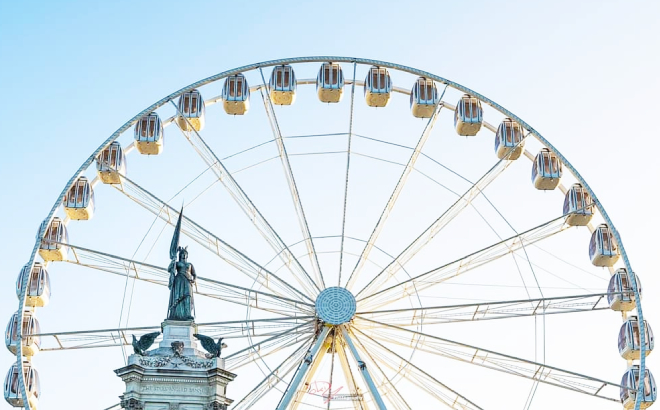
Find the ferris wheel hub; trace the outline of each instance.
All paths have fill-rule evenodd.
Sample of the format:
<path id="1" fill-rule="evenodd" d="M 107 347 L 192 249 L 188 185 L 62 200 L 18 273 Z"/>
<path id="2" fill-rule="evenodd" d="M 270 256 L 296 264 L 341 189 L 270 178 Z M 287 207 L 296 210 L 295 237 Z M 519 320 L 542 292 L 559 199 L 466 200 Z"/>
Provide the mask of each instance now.
<path id="1" fill-rule="evenodd" d="M 339 325 L 349 322 L 354 316 L 356 312 L 356 300 L 353 294 L 345 288 L 339 287 L 330 287 L 323 290 L 318 296 L 315 304 L 317 316 L 324 322 L 334 325 Z"/>

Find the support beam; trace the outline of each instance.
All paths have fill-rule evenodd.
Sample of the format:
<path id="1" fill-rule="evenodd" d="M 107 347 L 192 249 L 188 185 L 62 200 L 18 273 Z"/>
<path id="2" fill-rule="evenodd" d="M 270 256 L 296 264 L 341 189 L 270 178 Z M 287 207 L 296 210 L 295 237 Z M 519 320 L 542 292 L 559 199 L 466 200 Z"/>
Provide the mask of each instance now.
<path id="1" fill-rule="evenodd" d="M 313 362 L 313 358 L 317 355 L 320 349 L 324 344 L 330 329 L 328 326 L 323 326 L 323 328 L 311 350 L 306 354 L 304 359 L 297 371 L 293 379 L 277 407 L 276 410 L 285 410 L 289 408 L 289 405 L 300 386 L 303 379 L 305 377 Z"/>
<path id="2" fill-rule="evenodd" d="M 341 326 L 342 335 L 354 358 L 358 364 L 361 376 L 362 376 L 365 383 L 368 387 L 373 398 L 375 403 L 379 410 L 386 410 L 386 407 L 366 366 L 359 366 L 364 363 L 359 354 L 351 338 L 346 330 L 344 326 Z"/>

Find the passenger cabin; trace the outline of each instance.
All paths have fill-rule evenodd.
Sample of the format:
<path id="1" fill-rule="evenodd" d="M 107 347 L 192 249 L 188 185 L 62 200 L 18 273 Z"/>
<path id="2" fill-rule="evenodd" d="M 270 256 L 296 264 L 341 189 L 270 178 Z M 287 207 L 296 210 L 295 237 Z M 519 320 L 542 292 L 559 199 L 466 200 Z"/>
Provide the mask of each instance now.
<path id="1" fill-rule="evenodd" d="M 48 273 L 41 262 L 35 262 L 31 270 L 29 265 L 26 265 L 22 268 L 17 280 L 16 287 L 16 295 L 20 298 L 22 291 L 22 287 L 25 277 L 29 274 L 26 297 L 24 302 L 26 306 L 35 307 L 43 307 L 47 305 L 49 301 L 51 292 L 49 276 Z"/>
<path id="2" fill-rule="evenodd" d="M 557 156 L 547 148 L 542 148 L 536 156 L 532 171 L 532 180 L 536 189 L 543 190 L 553 190 L 558 186 L 562 175 L 562 165 Z"/>
<path id="3" fill-rule="evenodd" d="M 483 122 L 483 111 L 480 100 L 468 94 L 464 94 L 458 102 L 454 114 L 454 125 L 458 135 L 465 136 L 475 136 L 479 131 Z"/>
<path id="4" fill-rule="evenodd" d="M 241 73 L 227 77 L 225 80 L 222 92 L 223 107 L 226 113 L 232 115 L 244 115 L 249 110 L 250 96 L 250 90 L 246 79 Z"/>
<path id="5" fill-rule="evenodd" d="M 25 311 L 24 313 L 22 329 L 22 356 L 31 357 L 38 353 L 40 348 L 40 336 L 29 336 L 41 333 L 39 324 L 35 316 L 33 311 Z M 5 342 L 6 346 L 11 353 L 17 356 L 18 346 L 18 333 L 19 313 L 15 312 L 12 316 L 7 326 L 5 334 Z"/>
<path id="6" fill-rule="evenodd" d="M 524 131 L 521 125 L 509 118 L 505 118 L 498 127 L 495 138 L 495 150 L 496 154 L 499 159 L 515 160 L 519 158 L 524 151 Z"/>
<path id="7" fill-rule="evenodd" d="M 566 193 L 563 206 L 563 213 L 565 216 L 566 223 L 571 226 L 587 226 L 591 220 L 594 213 L 593 209 L 594 205 L 593 200 L 586 189 L 581 184 L 577 183 L 572 185 L 570 189 Z"/>
<path id="8" fill-rule="evenodd" d="M 147 155 L 157 155 L 161 153 L 163 149 L 164 131 L 163 124 L 157 113 L 153 112 L 141 118 L 135 125 L 134 132 L 135 146 L 140 154 Z"/>
<path id="9" fill-rule="evenodd" d="M 91 185 L 86 177 L 80 176 L 76 181 L 64 197 L 63 206 L 68 217 L 73 220 L 87 220 L 91 219 L 94 213 L 95 206 L 94 199 L 94 193 Z"/>
<path id="10" fill-rule="evenodd" d="M 39 250 L 39 254 L 44 261 L 62 261 L 66 259 L 68 248 L 66 245 L 68 242 L 68 236 L 66 228 L 63 222 L 59 217 L 55 217 L 46 230 L 41 242 Z"/>
<path id="11" fill-rule="evenodd" d="M 410 101 L 410 105 L 413 116 L 420 118 L 429 118 L 433 116 L 439 101 L 438 91 L 434 81 L 420 76 L 415 83 L 411 91 Z"/>
<path id="12" fill-rule="evenodd" d="M 199 91 L 194 88 L 192 91 L 183 93 L 179 98 L 178 103 L 178 113 L 176 121 L 180 128 L 184 131 L 200 131 L 204 128 L 205 120 L 205 103 Z"/>
<path id="13" fill-rule="evenodd" d="M 640 378 L 640 369 L 639 365 L 633 365 L 624 374 L 621 380 L 620 397 L 624 409 L 634 409 Z M 655 401 L 657 397 L 657 388 L 652 373 L 646 368 L 643 383 L 643 388 L 640 408 L 645 409 L 651 406 Z"/>
<path id="14" fill-rule="evenodd" d="M 635 296 L 631 279 L 625 268 L 621 268 L 616 271 L 614 275 L 611 276 L 608 287 L 608 303 L 611 309 L 615 311 L 627 312 L 630 311 L 636 307 Z M 642 286 L 639 277 L 635 274 L 635 281 L 638 293 L 642 298 Z"/>
<path id="15" fill-rule="evenodd" d="M 341 101 L 343 93 L 344 79 L 342 70 L 339 64 L 330 62 L 323 63 L 318 73 L 316 86 L 318 97 L 321 102 L 330 103 L 337 103 Z"/>
<path id="16" fill-rule="evenodd" d="M 25 407 L 19 385 L 18 365 L 14 363 L 7 374 L 4 386 L 4 396 L 6 401 L 13 407 Z M 30 408 L 34 410 L 37 409 L 40 395 L 40 386 L 38 373 L 31 363 L 24 360 L 23 365 L 25 386 Z"/>
<path id="17" fill-rule="evenodd" d="M 290 105 L 294 103 L 296 96 L 297 83 L 293 68 L 289 65 L 275 66 L 271 75 L 269 86 L 269 95 L 273 104 L 280 105 Z"/>
<path id="18" fill-rule="evenodd" d="M 618 340 L 618 347 L 620 355 L 627 360 L 640 360 L 641 356 L 641 342 L 639 326 L 639 322 L 636 316 L 630 316 L 623 324 L 620 329 Z M 644 319 L 645 337 L 644 343 L 645 349 L 645 356 L 648 356 L 654 348 L 654 338 L 652 330 L 647 321 Z"/>
<path id="19" fill-rule="evenodd" d="M 100 153 L 96 160 L 97 173 L 101 181 L 106 184 L 120 184 L 121 180 L 120 175 L 126 175 L 126 161 L 124 153 L 119 142 L 118 141 L 114 141 Z"/>
<path id="20" fill-rule="evenodd" d="M 615 239 L 611 230 L 606 224 L 601 224 L 596 228 L 592 234 L 589 247 L 589 254 L 592 264 L 599 267 L 612 267 L 618 260 L 620 256 Z"/>
<path id="21" fill-rule="evenodd" d="M 374 66 L 370 68 L 365 80 L 364 90 L 364 94 L 367 105 L 371 107 L 385 107 L 389 102 L 392 89 L 392 84 L 390 75 L 387 69 L 382 67 Z"/>

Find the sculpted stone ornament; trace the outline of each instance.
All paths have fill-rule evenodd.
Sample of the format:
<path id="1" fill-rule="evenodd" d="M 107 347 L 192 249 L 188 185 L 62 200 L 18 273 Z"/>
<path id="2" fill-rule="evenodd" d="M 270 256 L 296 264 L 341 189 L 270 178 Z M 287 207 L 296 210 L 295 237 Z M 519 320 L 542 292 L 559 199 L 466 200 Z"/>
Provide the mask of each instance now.
<path id="1" fill-rule="evenodd" d="M 144 408 L 144 404 L 140 401 L 134 398 L 126 399 L 122 399 L 121 403 L 121 407 L 122 409 L 131 410 L 143 410 Z"/>
<path id="2" fill-rule="evenodd" d="M 203 335 L 197 334 L 192 335 L 197 338 L 201 342 L 202 346 L 208 353 L 206 358 L 211 358 L 220 357 L 222 349 L 227 347 L 226 343 L 222 343 L 223 338 L 219 338 L 217 343 L 210 337 Z"/>
<path id="3" fill-rule="evenodd" d="M 160 332 L 154 332 L 143 335 L 138 341 L 135 336 L 136 335 L 132 335 L 132 344 L 134 351 L 134 353 L 139 355 L 143 357 L 145 353 L 154 342 L 156 338 L 160 335 Z"/>
<path id="4" fill-rule="evenodd" d="M 168 268 L 170 274 L 168 286 L 170 293 L 168 309 L 167 320 L 186 321 L 190 321 L 194 320 L 194 316 L 193 285 L 195 284 L 196 276 L 195 270 L 193 265 L 187 261 L 188 255 L 187 248 L 179 247 L 179 242 L 181 227 L 183 208 L 180 213 L 172 240 L 170 250 L 170 256 L 171 262 Z"/>

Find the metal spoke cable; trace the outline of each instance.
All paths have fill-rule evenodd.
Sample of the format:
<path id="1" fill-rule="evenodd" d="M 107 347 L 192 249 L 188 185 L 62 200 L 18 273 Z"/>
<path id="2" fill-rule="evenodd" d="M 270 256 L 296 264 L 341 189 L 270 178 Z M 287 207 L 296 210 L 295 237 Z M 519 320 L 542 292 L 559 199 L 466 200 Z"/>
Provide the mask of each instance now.
<path id="1" fill-rule="evenodd" d="M 464 396 L 452 389 L 406 359 L 393 351 L 363 332 L 357 327 L 352 328 L 366 338 L 365 340 L 380 348 L 407 365 L 403 370 L 406 375 L 437 384 L 443 397 L 447 400 L 445 404 L 449 403 L 453 404 L 450 407 L 454 408 L 453 405 L 458 405 L 463 409 L 482 409 Z"/>
<path id="2" fill-rule="evenodd" d="M 345 240 L 346 212 L 347 214 L 347 200 L 349 184 L 350 161 L 353 130 L 354 102 L 355 102 L 355 81 L 357 64 L 353 63 L 353 80 L 351 88 L 351 98 L 349 116 L 349 126 L 347 146 L 346 170 L 344 187 L 343 208 L 342 219 L 341 238 L 339 258 L 339 263 L 338 286 L 341 286 L 341 279 L 343 267 L 344 244 Z"/>
<path id="3" fill-rule="evenodd" d="M 293 270 L 291 264 L 287 265 L 293 276 L 299 283 L 306 294 L 305 297 L 311 300 L 310 296 L 314 295 L 313 289 L 309 288 L 309 284 L 301 279 L 306 278 L 313 282 L 307 273 L 297 260 L 293 259 L 290 250 L 287 246 L 250 199 L 242 188 L 206 142 L 190 123 L 187 118 L 183 116 L 178 107 L 173 101 L 170 101 L 179 116 L 185 118 L 188 125 L 193 132 L 186 132 L 180 128 L 182 133 L 205 163 L 210 166 L 218 179 L 227 190 L 230 195 L 241 208 L 246 215 L 253 223 L 261 235 L 276 252 L 284 249 L 289 257 L 294 260 L 288 260 L 297 268 L 298 274 Z M 286 258 L 282 261 L 287 262 Z"/>
<path id="4" fill-rule="evenodd" d="M 286 293 L 294 297 L 306 299 L 313 302 L 309 297 L 250 258 L 184 215 L 183 219 L 182 232 L 235 268 L 260 284 L 276 293 Z M 145 208 L 170 224 L 174 225 L 178 212 L 123 175 L 122 179 L 125 183 L 121 185 L 113 185 L 116 189 L 141 205 Z M 276 284 L 279 290 L 273 288 Z"/>
<path id="5" fill-rule="evenodd" d="M 427 244 L 434 238 L 437 233 L 449 223 L 466 207 L 493 181 L 510 165 L 510 161 L 500 160 L 473 185 L 453 204 L 398 255 L 396 259 L 390 263 L 386 269 L 380 272 L 365 286 L 356 294 L 356 298 L 365 292 L 365 296 L 372 294 L 381 286 L 394 276 L 399 269 L 398 265 L 404 265 L 411 259 Z"/>
<path id="6" fill-rule="evenodd" d="M 406 280 L 358 300 L 358 303 L 365 303 L 364 301 L 370 300 L 370 305 L 384 305 L 399 299 L 395 297 L 398 292 L 406 292 L 406 287 L 414 284 L 418 292 L 428 288 L 505 256 L 519 248 L 523 242 L 534 243 L 552 236 L 566 229 L 562 216 L 544 223 L 519 234 L 462 257 L 454 261 Z M 365 304 L 360 309 L 366 309 Z"/>
<path id="7" fill-rule="evenodd" d="M 425 343 L 418 349 L 474 365 L 512 374 L 581 393 L 612 401 L 619 401 L 618 395 L 619 384 L 610 382 L 559 368 L 482 348 L 421 332 L 368 319 L 361 319 L 381 325 L 382 328 L 374 329 L 373 336 L 378 337 L 390 343 L 395 343 L 401 334 L 415 334 L 425 338 Z M 407 338 L 401 338 L 399 344 L 405 346 Z M 383 328 L 388 328 L 389 332 L 384 331 Z M 607 387 L 607 395 L 603 392 Z"/>
<path id="8" fill-rule="evenodd" d="M 274 136 L 285 173 L 302 233 L 305 240 L 305 244 L 308 249 L 310 260 L 316 281 L 309 277 L 309 278 L 319 292 L 325 287 L 325 283 L 317 256 L 307 220 L 287 152 L 272 101 L 266 95 L 264 91 L 265 87 L 259 88 L 264 104 L 265 111 Z M 259 70 L 263 83 L 267 84 L 261 66 Z"/>
<path id="9" fill-rule="evenodd" d="M 428 121 L 405 167 L 398 180 L 396 185 L 389 198 L 363 250 L 361 255 L 351 273 L 347 282 L 346 287 L 348 290 L 352 287 L 369 254 L 383 229 L 388 218 L 412 171 L 425 143 L 429 137 L 432 130 L 437 120 L 442 105 L 438 104 Z"/>
<path id="10" fill-rule="evenodd" d="M 247 409 L 249 408 L 279 383 L 283 381 L 282 379 L 288 375 L 293 369 L 297 368 L 307 349 L 309 349 L 309 345 L 303 344 L 275 368 L 252 390 L 232 407 L 234 410 Z"/>
<path id="11" fill-rule="evenodd" d="M 387 384 L 390 390 L 383 393 L 383 397 L 387 398 L 392 404 L 397 405 L 397 408 L 404 408 L 410 410 L 412 409 L 398 390 L 395 385 L 380 366 L 379 361 L 375 360 L 373 356 L 378 354 L 378 352 L 373 352 L 366 348 L 359 338 L 355 338 L 355 341 L 365 357 L 369 358 L 370 362 L 369 366 L 377 369 L 382 376 L 383 385 Z M 387 394 L 390 392 L 394 393 L 391 395 Z"/>

